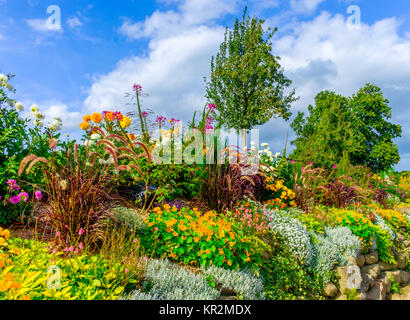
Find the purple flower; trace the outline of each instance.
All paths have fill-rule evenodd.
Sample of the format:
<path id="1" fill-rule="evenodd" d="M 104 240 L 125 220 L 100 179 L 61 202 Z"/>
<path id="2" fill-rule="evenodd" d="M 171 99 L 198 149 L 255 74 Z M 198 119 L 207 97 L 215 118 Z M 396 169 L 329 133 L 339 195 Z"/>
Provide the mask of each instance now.
<path id="1" fill-rule="evenodd" d="M 13 204 L 17 204 L 19 203 L 21 199 L 20 200 L 20 196 L 14 196 L 10 198 L 10 202 Z"/>
<path id="2" fill-rule="evenodd" d="M 35 194 L 36 200 L 39 201 L 42 199 L 42 195 L 41 191 L 36 191 Z"/>

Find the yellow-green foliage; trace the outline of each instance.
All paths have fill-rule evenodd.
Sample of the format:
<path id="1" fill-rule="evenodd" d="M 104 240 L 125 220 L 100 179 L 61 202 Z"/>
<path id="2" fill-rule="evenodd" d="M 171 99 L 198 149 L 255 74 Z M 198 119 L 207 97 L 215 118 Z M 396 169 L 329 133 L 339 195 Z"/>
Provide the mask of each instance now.
<path id="1" fill-rule="evenodd" d="M 91 256 L 84 254 L 67 258 L 63 258 L 61 253 L 51 254 L 47 248 L 46 244 L 30 240 L 23 240 L 16 238 L 8 240 L 8 245 L 0 248 L 0 300 L 10 300 L 23 299 L 27 300 L 62 299 L 67 300 L 76 299 L 83 300 L 118 299 L 124 292 L 127 285 L 130 290 L 135 284 L 136 280 L 131 277 L 120 263 L 113 264 L 98 256 Z M 58 272 L 61 278 L 58 282 Z"/>

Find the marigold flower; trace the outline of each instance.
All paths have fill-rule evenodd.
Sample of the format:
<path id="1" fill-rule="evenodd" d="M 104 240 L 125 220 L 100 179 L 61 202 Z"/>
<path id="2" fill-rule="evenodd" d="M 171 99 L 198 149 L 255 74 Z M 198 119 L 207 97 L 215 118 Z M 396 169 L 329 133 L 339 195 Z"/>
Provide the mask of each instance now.
<path id="1" fill-rule="evenodd" d="M 103 119 L 102 115 L 99 113 L 96 112 L 91 115 L 91 120 L 96 123 L 100 123 Z"/>
<path id="2" fill-rule="evenodd" d="M 86 130 L 90 129 L 90 123 L 88 122 L 82 122 L 79 126 L 82 130 L 86 131 Z"/>
<path id="3" fill-rule="evenodd" d="M 131 124 L 131 119 L 129 117 L 125 116 L 124 115 L 120 121 L 120 126 L 124 129 L 130 126 Z"/>
<path id="4" fill-rule="evenodd" d="M 86 122 L 92 121 L 91 120 L 91 116 L 90 115 L 86 115 L 83 117 L 83 121 Z"/>

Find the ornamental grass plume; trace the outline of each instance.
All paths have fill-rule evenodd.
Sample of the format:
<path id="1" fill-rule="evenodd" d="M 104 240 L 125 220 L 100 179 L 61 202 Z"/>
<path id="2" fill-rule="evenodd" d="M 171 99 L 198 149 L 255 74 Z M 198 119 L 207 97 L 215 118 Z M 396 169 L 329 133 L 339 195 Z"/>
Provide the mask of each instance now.
<path id="1" fill-rule="evenodd" d="M 38 164 L 42 166 L 42 170 L 45 182 L 45 191 L 48 201 L 44 208 L 52 227 L 61 235 L 55 239 L 55 245 L 62 249 L 72 246 L 77 247 L 79 243 L 87 245 L 97 245 L 101 240 L 104 222 L 110 216 L 109 212 L 117 198 L 112 183 L 114 172 L 137 170 L 142 171 L 134 164 L 119 164 L 119 159 L 135 159 L 136 155 L 134 151 L 126 146 L 128 141 L 118 135 L 107 135 L 97 142 L 95 146 L 100 146 L 101 152 L 92 151 L 87 147 L 80 147 L 77 143 L 73 146 L 68 146 L 65 152 L 65 161 L 56 161 L 56 150 L 53 151 L 49 160 L 31 155 L 23 159 L 18 172 L 20 176 L 24 172 L 29 173 L 33 166 Z M 38 201 L 42 198 L 42 193 L 38 190 L 35 194 Z M 107 157 L 112 157 L 113 161 L 105 161 Z M 148 153 L 140 155 L 149 157 Z"/>

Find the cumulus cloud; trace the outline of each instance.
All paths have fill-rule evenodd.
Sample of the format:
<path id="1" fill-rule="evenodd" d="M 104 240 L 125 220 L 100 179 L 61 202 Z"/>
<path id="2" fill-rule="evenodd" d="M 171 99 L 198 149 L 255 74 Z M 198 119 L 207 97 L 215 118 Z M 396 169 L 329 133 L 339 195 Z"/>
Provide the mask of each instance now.
<path id="1" fill-rule="evenodd" d="M 49 27 L 47 24 L 47 20 L 49 19 L 27 19 L 26 22 L 28 26 L 35 30 L 35 31 L 44 33 L 45 32 L 61 32 L 63 31 L 61 27 L 59 28 Z"/>
<path id="2" fill-rule="evenodd" d="M 403 158 L 399 168 L 410 167 L 410 137 L 406 129 L 410 127 L 409 118 L 410 70 L 410 42 L 408 37 L 399 35 L 400 22 L 396 18 L 383 19 L 370 25 L 364 24 L 357 30 L 348 27 L 345 16 L 324 12 L 310 21 L 292 20 L 291 24 L 283 26 L 289 31 L 273 40 L 273 52 L 282 57 L 282 64 L 289 78 L 294 80 L 294 86 L 301 99 L 294 104 L 294 112 L 306 109 L 320 90 L 332 90 L 347 96 L 351 95 L 367 82 L 372 82 L 380 86 L 393 107 L 393 121 L 404 125 L 403 138 L 398 141 Z M 224 28 L 215 23 L 216 19 L 233 11 L 238 2 L 205 1 L 195 0 L 196 7 L 189 2 L 179 2 L 178 10 L 157 11 L 143 21 L 135 22 L 125 19 L 119 31 L 132 41 L 148 36 L 150 40 L 147 54 L 123 59 L 114 68 L 112 72 L 96 77 L 84 105 L 86 112 L 114 107 L 125 111 L 131 108 L 126 106 L 128 100 L 124 98 L 124 93 L 130 90 L 134 82 L 140 83 L 151 96 L 144 98 L 144 106 L 150 107 L 157 113 L 167 114 L 189 120 L 194 110 L 200 108 L 204 102 L 204 88 L 203 77 L 208 75 L 210 58 L 217 52 L 219 44 L 223 39 Z M 290 123 L 280 120 L 273 120 L 261 127 L 261 140 L 270 142 L 275 149 L 283 150 L 287 131 L 293 139 Z M 314 10 L 323 2 L 319 0 L 305 1 L 291 0 L 293 10 Z M 213 14 L 207 17 L 207 6 L 212 7 Z"/>

